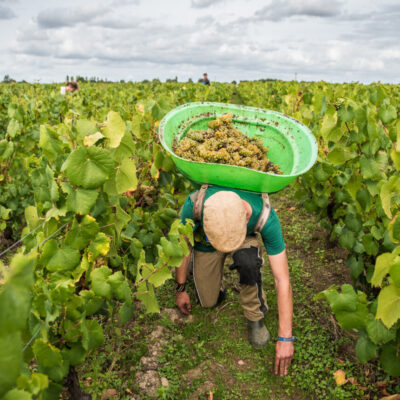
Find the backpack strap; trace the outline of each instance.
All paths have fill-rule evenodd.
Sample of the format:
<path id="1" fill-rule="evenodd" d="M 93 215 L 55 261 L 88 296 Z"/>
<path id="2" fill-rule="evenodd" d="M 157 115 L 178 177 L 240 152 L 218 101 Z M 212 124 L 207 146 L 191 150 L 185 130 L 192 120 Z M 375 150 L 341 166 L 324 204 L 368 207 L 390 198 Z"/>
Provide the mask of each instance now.
<path id="1" fill-rule="evenodd" d="M 191 195 L 191 199 L 193 202 L 193 216 L 195 221 L 200 221 L 201 219 L 201 214 L 203 207 L 206 191 L 209 186 L 208 184 L 202 184 L 200 190 L 196 192 Z"/>
<path id="2" fill-rule="evenodd" d="M 254 233 L 261 232 L 266 223 L 267 222 L 270 215 L 271 208 L 268 193 L 262 193 L 261 197 L 263 202 L 263 207 L 258 220 L 254 229 Z"/>

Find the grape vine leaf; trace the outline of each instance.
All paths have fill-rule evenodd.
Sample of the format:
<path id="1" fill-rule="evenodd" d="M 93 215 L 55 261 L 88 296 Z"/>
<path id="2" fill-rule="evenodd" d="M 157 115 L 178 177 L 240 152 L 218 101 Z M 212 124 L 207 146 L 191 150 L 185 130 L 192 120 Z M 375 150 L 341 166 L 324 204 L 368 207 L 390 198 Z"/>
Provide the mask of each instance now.
<path id="1" fill-rule="evenodd" d="M 400 317 L 400 288 L 395 286 L 396 285 L 392 284 L 381 290 L 378 296 L 378 306 L 376 316 L 377 319 L 381 319 L 384 324 L 387 328 L 391 328 L 396 322 Z"/>
<path id="2" fill-rule="evenodd" d="M 1 348 L 0 355 L 0 396 L 2 396 L 13 387 L 17 378 L 20 374 L 23 362 L 22 353 L 22 344 L 20 332 L 11 332 L 7 334 L 0 334 L 0 344 Z"/>
<path id="3" fill-rule="evenodd" d="M 110 111 L 107 115 L 107 119 L 105 123 L 105 127 L 103 129 L 103 133 L 105 137 L 109 140 L 109 146 L 112 148 L 116 148 L 119 146 L 122 139 L 125 133 L 125 123 L 122 119 L 119 113 L 114 111 Z"/>
<path id="4" fill-rule="evenodd" d="M 104 149 L 92 146 L 88 147 L 79 147 L 70 154 L 62 166 L 61 170 L 65 172 L 71 184 L 81 186 L 85 189 L 94 189 L 100 187 L 108 178 L 114 168 L 114 163 L 109 152 Z"/>
<path id="5" fill-rule="evenodd" d="M 67 210 L 79 214 L 83 215 L 88 214 L 96 202 L 97 198 L 99 194 L 97 190 L 89 190 L 80 188 L 74 189 L 76 190 L 71 190 L 67 198 L 66 206 L 67 204 Z"/>
<path id="6" fill-rule="evenodd" d="M 137 189 L 137 184 L 136 167 L 134 162 L 128 158 L 122 159 L 122 161 L 116 172 L 115 179 L 116 189 L 118 194 L 121 194 L 127 191 L 131 191 Z"/>
<path id="7" fill-rule="evenodd" d="M 397 377 L 400 376 L 400 356 L 398 350 L 398 346 L 391 342 L 385 345 L 382 349 L 380 355 L 380 361 L 384 370 L 393 377 Z"/>
<path id="8" fill-rule="evenodd" d="M 377 356 L 377 346 L 370 340 L 369 339 L 365 331 L 364 330 L 360 330 L 359 335 L 355 349 L 355 352 L 357 357 L 360 361 L 360 362 L 364 363 Z"/>
<path id="9" fill-rule="evenodd" d="M 393 259 L 393 255 L 390 253 L 384 253 L 379 255 L 376 259 L 375 267 L 374 269 L 374 273 L 371 279 L 371 283 L 373 286 L 380 287 L 382 286 L 382 282 L 384 277 L 386 276 L 389 271 L 389 269 Z"/>

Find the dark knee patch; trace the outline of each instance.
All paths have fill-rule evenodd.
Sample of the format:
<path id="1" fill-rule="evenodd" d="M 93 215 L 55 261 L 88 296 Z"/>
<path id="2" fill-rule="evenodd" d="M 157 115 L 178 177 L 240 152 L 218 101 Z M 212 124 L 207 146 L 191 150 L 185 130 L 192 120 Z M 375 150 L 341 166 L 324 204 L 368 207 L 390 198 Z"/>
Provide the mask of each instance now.
<path id="1" fill-rule="evenodd" d="M 240 277 L 240 283 L 252 286 L 256 285 L 257 283 L 261 281 L 261 273 L 260 269 L 263 263 L 262 259 L 259 255 L 259 248 L 252 246 L 251 247 L 238 250 L 232 255 L 234 263 L 229 267 L 231 270 L 236 269 L 238 270 Z"/>

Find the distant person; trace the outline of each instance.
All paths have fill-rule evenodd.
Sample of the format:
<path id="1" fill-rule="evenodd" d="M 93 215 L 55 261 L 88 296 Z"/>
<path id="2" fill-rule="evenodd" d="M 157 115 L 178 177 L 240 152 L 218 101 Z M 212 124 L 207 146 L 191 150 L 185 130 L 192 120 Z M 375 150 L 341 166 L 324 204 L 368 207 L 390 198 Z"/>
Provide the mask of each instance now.
<path id="1" fill-rule="evenodd" d="M 66 92 L 70 92 L 73 93 L 79 89 L 78 83 L 73 81 L 68 81 L 65 88 Z"/>
<path id="2" fill-rule="evenodd" d="M 67 94 L 66 93 L 66 92 L 73 93 L 79 89 L 78 82 L 68 81 L 64 87 L 63 85 L 60 89 L 60 93 L 63 95 Z"/>
<path id="3" fill-rule="evenodd" d="M 204 73 L 203 76 L 203 80 L 200 82 L 205 85 L 210 85 L 210 81 L 209 81 L 207 73 Z"/>

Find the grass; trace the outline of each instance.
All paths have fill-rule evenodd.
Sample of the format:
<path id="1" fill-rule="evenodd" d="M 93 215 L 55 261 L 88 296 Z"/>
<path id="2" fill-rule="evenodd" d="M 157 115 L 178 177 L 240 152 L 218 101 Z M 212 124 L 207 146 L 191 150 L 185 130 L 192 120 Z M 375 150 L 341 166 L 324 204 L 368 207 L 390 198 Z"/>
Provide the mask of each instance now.
<path id="1" fill-rule="evenodd" d="M 274 360 L 274 340 L 263 350 L 254 350 L 248 342 L 245 322 L 239 302 L 237 273 L 226 270 L 227 299 L 215 309 L 202 309 L 195 301 L 191 287 L 193 321 L 186 324 L 183 320 L 173 323 L 165 313 L 158 315 L 145 315 L 139 304 L 132 323 L 113 332 L 108 324 L 106 330 L 108 337 L 105 347 L 94 352 L 80 369 L 80 376 L 86 390 L 92 394 L 94 399 L 100 399 L 106 390 L 114 388 L 120 399 L 209 399 L 212 390 L 214 400 L 251 399 L 319 399 L 379 399 L 381 390 L 376 387 L 376 381 L 386 381 L 386 389 L 392 394 L 399 390 L 398 381 L 392 381 L 373 364 L 361 365 L 354 356 L 355 336 L 341 330 L 324 301 L 314 300 L 315 295 L 332 284 L 340 284 L 350 280 L 344 261 L 346 256 L 343 250 L 326 246 L 326 233 L 321 229 L 313 216 L 304 211 L 294 199 L 292 188 L 288 188 L 272 197 L 272 204 L 278 211 L 287 246 L 294 300 L 294 333 L 299 339 L 295 344 L 295 352 L 290 373 L 287 377 L 276 376 L 272 373 Z M 164 342 L 162 349 L 157 359 L 159 375 L 167 379 L 169 387 L 160 386 L 153 398 L 139 388 L 134 376 L 141 370 L 140 358 L 149 354 L 149 335 L 155 328 L 162 326 Z M 275 290 L 272 275 L 267 267 L 264 274 L 264 286 L 270 310 L 265 320 L 273 339 L 277 336 L 277 310 Z M 175 308 L 173 282 L 169 281 L 157 293 L 161 309 L 171 309 Z M 340 369 L 353 379 L 340 387 L 336 384 L 333 373 Z"/>

